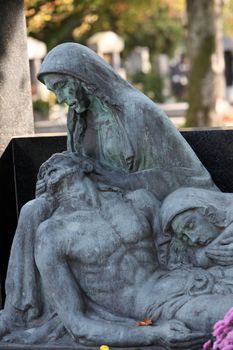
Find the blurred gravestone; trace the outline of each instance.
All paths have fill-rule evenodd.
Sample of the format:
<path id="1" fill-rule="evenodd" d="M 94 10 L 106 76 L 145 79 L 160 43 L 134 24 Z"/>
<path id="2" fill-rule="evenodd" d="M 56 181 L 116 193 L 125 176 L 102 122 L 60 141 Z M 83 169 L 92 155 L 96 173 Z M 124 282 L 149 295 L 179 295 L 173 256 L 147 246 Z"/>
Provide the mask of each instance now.
<path id="1" fill-rule="evenodd" d="M 146 74 L 150 72 L 151 68 L 150 58 L 149 51 L 148 47 L 142 47 L 138 46 L 134 48 L 134 49 L 127 58 L 125 62 L 126 67 L 128 75 L 133 75 L 139 72 Z"/>
<path id="2" fill-rule="evenodd" d="M 34 130 L 32 111 L 32 106 L 30 92 L 29 67 L 27 55 L 26 36 L 26 30 L 24 13 L 23 0 L 0 0 L 0 156 L 9 142 L 13 135 L 33 134 Z M 1 306 L 1 297 L 0 299 L 0 308 Z"/>
<path id="3" fill-rule="evenodd" d="M 34 128 L 32 110 L 29 73 L 29 66 L 27 52 L 26 30 L 24 13 L 23 0 L 0 0 L 0 156 L 4 150 L 12 136 L 30 134 L 34 133 Z"/>
<path id="4" fill-rule="evenodd" d="M 88 47 L 92 49 L 94 51 L 100 56 L 109 64 L 125 79 L 126 77 L 126 73 L 124 69 L 121 65 L 121 60 L 120 53 L 123 51 L 124 47 L 124 40 L 119 36 L 115 33 L 111 31 L 105 31 L 103 32 L 99 32 L 90 37 L 87 42 Z"/>

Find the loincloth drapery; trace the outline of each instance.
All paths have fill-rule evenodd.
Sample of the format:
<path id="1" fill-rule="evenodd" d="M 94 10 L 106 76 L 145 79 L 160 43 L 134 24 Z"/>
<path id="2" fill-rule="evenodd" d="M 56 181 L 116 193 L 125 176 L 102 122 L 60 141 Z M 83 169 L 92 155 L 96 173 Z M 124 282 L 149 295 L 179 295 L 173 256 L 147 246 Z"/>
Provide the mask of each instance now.
<path id="1" fill-rule="evenodd" d="M 148 298 L 149 304 L 146 308 L 145 316 L 153 319 L 154 320 L 169 320 L 174 318 L 178 310 L 188 302 L 194 298 L 201 295 L 208 295 L 221 294 L 219 295 L 233 294 L 233 278 L 227 277 L 225 269 L 217 267 L 206 269 L 187 267 L 187 268 L 170 271 L 161 275 L 157 280 L 153 289 L 150 289 L 150 297 L 147 293 L 145 300 Z M 152 299 L 151 293 L 153 293 L 153 297 Z M 138 302 L 142 303 L 142 299 Z"/>

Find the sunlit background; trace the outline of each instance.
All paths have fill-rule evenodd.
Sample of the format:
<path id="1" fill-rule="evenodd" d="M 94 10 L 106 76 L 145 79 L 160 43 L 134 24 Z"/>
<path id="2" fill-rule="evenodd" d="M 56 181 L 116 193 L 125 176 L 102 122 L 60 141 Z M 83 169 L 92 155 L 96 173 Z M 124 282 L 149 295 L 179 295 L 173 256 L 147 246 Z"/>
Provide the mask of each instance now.
<path id="1" fill-rule="evenodd" d="M 125 78 L 156 102 L 164 109 L 177 127 L 210 126 L 233 126 L 233 85 L 232 62 L 233 38 L 233 0 L 175 0 L 113 0 L 25 0 L 25 8 L 28 36 L 28 44 L 34 113 L 36 132 L 50 132 L 65 131 L 66 119 L 66 107 L 57 105 L 54 95 L 50 93 L 37 81 L 36 76 L 43 58 L 50 49 L 61 42 L 72 41 L 87 45 L 99 54 Z"/>

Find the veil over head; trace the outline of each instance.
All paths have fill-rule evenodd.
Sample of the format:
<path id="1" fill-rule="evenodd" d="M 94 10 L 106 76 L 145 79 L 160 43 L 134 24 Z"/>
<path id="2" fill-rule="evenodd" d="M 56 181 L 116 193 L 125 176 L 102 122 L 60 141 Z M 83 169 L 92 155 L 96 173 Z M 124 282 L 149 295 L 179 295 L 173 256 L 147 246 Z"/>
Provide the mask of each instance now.
<path id="1" fill-rule="evenodd" d="M 108 64 L 92 50 L 87 47 L 77 43 L 68 42 L 59 45 L 53 48 L 46 56 L 42 64 L 37 78 L 44 84 L 44 75 L 53 73 L 56 74 L 68 75 L 78 79 L 86 84 L 93 87 L 95 91 L 95 95 L 105 100 L 108 99 L 110 104 L 117 104 L 117 96 L 116 90 L 124 87 L 133 88 L 127 81 L 123 79 L 114 71 L 112 67 Z"/>
<path id="2" fill-rule="evenodd" d="M 160 214 L 162 227 L 164 234 L 169 232 L 172 220 L 179 214 L 191 209 L 201 208 L 203 213 L 208 219 L 208 220 L 220 227 L 225 227 L 229 225 L 233 220 L 233 194 L 229 193 L 224 193 L 217 191 L 213 191 L 204 189 L 194 188 L 186 187 L 188 188 L 180 188 L 168 195 L 163 202 Z"/>

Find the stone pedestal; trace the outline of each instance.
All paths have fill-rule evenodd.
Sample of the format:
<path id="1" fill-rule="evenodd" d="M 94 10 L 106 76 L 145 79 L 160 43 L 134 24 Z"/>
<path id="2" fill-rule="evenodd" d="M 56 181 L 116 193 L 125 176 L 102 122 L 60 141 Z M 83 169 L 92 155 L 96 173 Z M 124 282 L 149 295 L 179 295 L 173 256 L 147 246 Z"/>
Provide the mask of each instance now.
<path id="1" fill-rule="evenodd" d="M 4 151 L 12 136 L 26 135 L 34 133 L 34 128 L 31 97 L 29 73 L 29 64 L 27 54 L 26 29 L 23 4 L 23 0 L 0 0 L 0 76 L 0 155 Z"/>
<path id="2" fill-rule="evenodd" d="M 29 345 L 11 344 L 4 343 L 0 344 L 0 350 L 98 350 L 101 348 L 98 346 L 88 346 L 78 345 L 78 344 L 74 346 L 64 345 L 36 345 Z M 164 348 L 156 346 L 148 346 L 144 347 L 140 346 L 136 347 L 129 347 L 125 348 L 119 347 L 111 347 L 112 350 L 165 350 Z"/>

